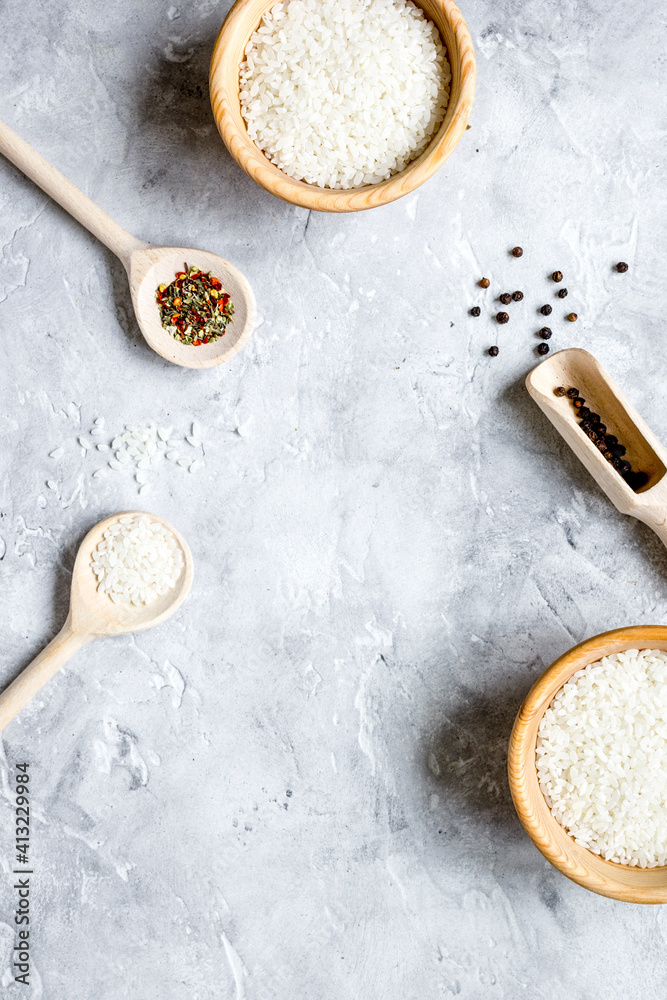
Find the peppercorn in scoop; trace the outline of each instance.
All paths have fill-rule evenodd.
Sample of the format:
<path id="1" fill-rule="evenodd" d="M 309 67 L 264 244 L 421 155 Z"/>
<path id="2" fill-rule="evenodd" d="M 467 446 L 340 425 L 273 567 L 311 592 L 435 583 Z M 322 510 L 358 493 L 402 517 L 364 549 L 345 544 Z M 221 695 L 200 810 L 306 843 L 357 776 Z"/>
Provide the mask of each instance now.
<path id="1" fill-rule="evenodd" d="M 646 472 L 633 469 L 631 463 L 625 458 L 626 450 L 625 446 L 621 444 L 616 436 L 607 433 L 607 426 L 601 422 L 600 415 L 592 411 L 585 405 L 586 401 L 580 394 L 578 388 L 559 386 L 554 389 L 555 396 L 567 397 L 573 406 L 580 428 L 598 449 L 606 460 L 615 468 L 633 491 L 638 491 L 648 483 L 649 477 Z"/>
<path id="2" fill-rule="evenodd" d="M 183 271 L 176 273 L 175 278 L 169 285 L 160 284 L 156 292 L 156 299 L 163 327 L 171 332 L 175 339 L 187 345 L 198 346 L 221 339 L 233 318 L 234 307 L 229 294 L 223 291 L 220 280 L 211 274 L 199 270 L 196 266 L 190 267 L 185 262 Z"/>

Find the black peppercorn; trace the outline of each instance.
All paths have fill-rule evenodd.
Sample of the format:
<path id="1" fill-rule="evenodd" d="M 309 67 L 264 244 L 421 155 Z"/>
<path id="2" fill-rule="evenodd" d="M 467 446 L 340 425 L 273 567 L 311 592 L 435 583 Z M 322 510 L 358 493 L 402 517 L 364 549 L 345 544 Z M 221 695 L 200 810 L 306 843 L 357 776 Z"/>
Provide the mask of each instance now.
<path id="1" fill-rule="evenodd" d="M 589 429 L 587 432 L 587 436 L 594 442 L 597 442 L 597 434 L 593 429 Z"/>
<path id="2" fill-rule="evenodd" d="M 621 469 L 621 465 L 622 461 L 619 457 L 614 457 L 612 464 L 613 464 L 614 468 L 618 470 L 620 473 Z"/>
<path id="3" fill-rule="evenodd" d="M 513 292 L 511 298 L 516 302 L 518 302 L 522 300 L 524 296 L 522 292 L 517 290 Z"/>
<path id="4" fill-rule="evenodd" d="M 607 449 L 603 452 L 603 456 L 607 461 L 612 462 L 614 457 L 612 452 Z"/>
<path id="5" fill-rule="evenodd" d="M 649 477 L 647 473 L 640 471 L 635 472 L 628 472 L 625 476 L 626 481 L 631 488 L 636 491 L 645 485 L 649 481 Z"/>
<path id="6" fill-rule="evenodd" d="M 551 276 L 553 281 L 558 283 L 562 281 L 563 279 L 563 273 L 557 270 L 553 272 Z"/>
<path id="7" fill-rule="evenodd" d="M 617 272 L 624 273 L 628 271 L 628 264 L 623 261 L 617 263 L 616 268 Z"/>
<path id="8" fill-rule="evenodd" d="M 470 311 L 470 315 L 474 317 L 478 317 L 479 316 L 481 311 L 479 306 L 474 306 L 476 307 L 472 307 Z"/>
<path id="9" fill-rule="evenodd" d="M 582 419 L 590 417 L 590 410 L 587 406 L 582 406 L 579 410 L 579 415 Z"/>
<path id="10" fill-rule="evenodd" d="M 488 349 L 488 354 L 493 357 L 496 357 L 499 353 L 499 349 L 496 345 L 492 346 Z"/>
<path id="11" fill-rule="evenodd" d="M 508 313 L 502 311 L 496 314 L 496 319 L 498 323 L 503 324 L 507 323 L 509 321 L 509 317 Z"/>
<path id="12" fill-rule="evenodd" d="M 567 317 L 568 321 L 573 322 L 577 321 L 578 317 L 576 313 L 569 313 Z"/>
<path id="13" fill-rule="evenodd" d="M 580 397 L 577 397 L 572 401 L 575 408 L 580 411 L 580 410 L 584 405 L 584 399 Z"/>
<path id="14" fill-rule="evenodd" d="M 590 421 L 596 424 L 600 422 L 600 415 L 592 412 L 590 415 Z"/>
<path id="15" fill-rule="evenodd" d="M 519 246 L 517 246 L 513 248 L 511 252 L 514 257 L 517 258 L 521 257 L 523 254 L 523 249 Z"/>
<path id="16" fill-rule="evenodd" d="M 621 444 L 615 444 L 617 445 L 610 446 L 614 453 L 617 457 L 622 458 L 626 451 L 626 447 Z"/>
<path id="17" fill-rule="evenodd" d="M 499 296 L 499 301 L 506 305 L 508 305 L 512 300 L 512 296 L 508 293 L 504 293 Z"/>
<path id="18" fill-rule="evenodd" d="M 616 436 L 609 434 L 605 436 L 605 440 L 607 444 L 610 448 L 618 444 L 618 440 Z"/>
<path id="19" fill-rule="evenodd" d="M 479 282 L 479 286 L 486 289 L 490 286 L 490 280 L 487 278 L 483 277 Z"/>
<path id="20" fill-rule="evenodd" d="M 539 330 L 538 334 L 543 340 L 547 340 L 551 338 L 552 334 L 552 330 L 548 327 L 544 327 Z"/>
<path id="21" fill-rule="evenodd" d="M 567 390 L 567 396 L 570 398 L 575 398 L 579 396 L 579 391 L 576 387 L 572 387 Z"/>
<path id="22" fill-rule="evenodd" d="M 605 425 L 601 423 L 597 423 L 596 428 L 597 433 L 603 438 L 606 433 L 607 429 Z"/>
<path id="23" fill-rule="evenodd" d="M 546 316 L 550 315 L 552 311 L 552 307 L 548 304 L 544 304 L 539 310 L 542 315 Z"/>
<path id="24" fill-rule="evenodd" d="M 565 396 L 567 390 L 562 386 L 558 386 L 554 391 L 555 395 L 560 396 Z"/>
<path id="25" fill-rule="evenodd" d="M 563 288 L 558 290 L 557 295 L 560 299 L 567 297 L 568 293 L 568 289 L 567 288 Z"/>
<path id="26" fill-rule="evenodd" d="M 624 474 L 631 471 L 631 464 L 625 460 L 620 461 L 620 471 Z"/>
<path id="27" fill-rule="evenodd" d="M 538 354 L 542 355 L 546 355 L 549 351 L 549 345 L 545 343 L 538 344 L 537 350 Z"/>

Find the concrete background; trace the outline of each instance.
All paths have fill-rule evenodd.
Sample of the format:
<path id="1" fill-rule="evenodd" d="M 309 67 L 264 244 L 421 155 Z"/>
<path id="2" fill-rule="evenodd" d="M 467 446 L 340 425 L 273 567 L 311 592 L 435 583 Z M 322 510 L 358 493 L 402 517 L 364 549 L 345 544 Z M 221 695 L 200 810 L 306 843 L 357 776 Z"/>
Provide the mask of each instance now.
<path id="1" fill-rule="evenodd" d="M 537 308 L 555 294 L 547 274 L 561 268 L 571 295 L 551 315 L 552 347 L 583 346 L 596 353 L 658 435 L 667 433 L 667 397 L 664 391 L 665 201 L 664 25 L 657 2 L 466 0 L 463 8 L 478 52 L 479 85 L 470 129 L 445 167 L 417 193 L 386 208 L 348 217 L 317 215 L 281 203 L 254 185 L 229 157 L 212 122 L 207 96 L 207 61 L 228 3 L 6 0 L 0 4 L 4 57 L 0 63 L 0 116 L 133 233 L 156 243 L 200 246 L 227 256 L 247 274 L 257 294 L 260 321 L 252 342 L 227 366 L 200 374 L 172 367 L 146 348 L 133 319 L 123 269 L 113 256 L 4 161 L 0 161 L 0 436 L 0 590 L 4 622 L 0 680 L 4 686 L 50 640 L 65 619 L 73 555 L 88 527 L 115 510 L 142 505 L 168 518 L 188 537 L 197 565 L 192 596 L 173 619 L 154 630 L 83 649 L 4 734 L 0 810 L 0 972 L 3 999 L 58 1000 L 422 1000 L 440 997 L 647 1000 L 665 983 L 666 910 L 617 903 L 585 892 L 550 867 L 527 839 L 511 807 L 505 775 L 506 740 L 522 696 L 551 659 L 591 633 L 626 624 L 665 622 L 667 555 L 649 529 L 618 514 L 527 396 L 522 381 L 536 360 Z M 91 477 L 102 463 L 76 443 L 99 415 L 110 431 L 152 419 L 186 433 L 195 417 L 205 428 L 206 464 L 195 476 L 165 465 L 141 505 L 130 476 Z M 30 760 L 32 780 L 32 986 L 12 984 L 14 767 Z M 526 294 L 503 329 L 493 322 L 493 295 L 519 288 Z M 631 265 L 625 276 L 611 270 L 619 258 Z M 520 261 L 506 253 L 517 242 L 526 250 Z M 485 294 L 475 284 L 484 273 L 493 283 Z"/>

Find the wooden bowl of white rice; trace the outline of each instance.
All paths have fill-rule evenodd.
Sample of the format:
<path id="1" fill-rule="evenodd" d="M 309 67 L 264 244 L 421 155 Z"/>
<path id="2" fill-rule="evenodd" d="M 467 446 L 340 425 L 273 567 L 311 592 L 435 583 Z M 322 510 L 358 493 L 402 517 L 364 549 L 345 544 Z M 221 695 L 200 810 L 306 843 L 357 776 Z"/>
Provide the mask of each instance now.
<path id="1" fill-rule="evenodd" d="M 654 904 L 667 902 L 667 626 L 636 626 L 603 633 L 575 646 L 553 663 L 530 690 L 518 713 L 510 739 L 508 766 L 510 789 L 519 818 L 536 847 L 562 873 L 588 890 L 622 901 Z"/>
<path id="2" fill-rule="evenodd" d="M 237 0 L 227 16 L 215 43 L 210 70 L 210 96 L 216 124 L 230 153 L 248 175 L 265 189 L 287 202 L 318 211 L 349 212 L 380 206 L 409 193 L 430 178 L 452 153 L 465 130 L 473 103 L 476 73 L 473 45 L 465 21 L 452 0 Z"/>

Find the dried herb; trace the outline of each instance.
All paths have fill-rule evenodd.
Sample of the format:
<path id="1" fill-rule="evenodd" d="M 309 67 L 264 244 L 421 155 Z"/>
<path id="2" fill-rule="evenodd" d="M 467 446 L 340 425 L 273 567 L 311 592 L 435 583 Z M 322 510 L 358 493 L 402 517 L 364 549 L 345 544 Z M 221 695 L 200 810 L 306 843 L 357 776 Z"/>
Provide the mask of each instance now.
<path id="1" fill-rule="evenodd" d="M 234 306 L 230 299 L 230 295 L 222 290 L 221 282 L 209 272 L 203 272 L 195 266 L 189 268 L 186 262 L 183 271 L 176 273 L 175 278 L 169 285 L 160 285 L 156 292 L 156 299 L 163 327 L 171 332 L 175 339 L 187 345 L 197 346 L 215 341 L 222 337 L 233 318 Z"/>

